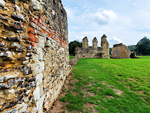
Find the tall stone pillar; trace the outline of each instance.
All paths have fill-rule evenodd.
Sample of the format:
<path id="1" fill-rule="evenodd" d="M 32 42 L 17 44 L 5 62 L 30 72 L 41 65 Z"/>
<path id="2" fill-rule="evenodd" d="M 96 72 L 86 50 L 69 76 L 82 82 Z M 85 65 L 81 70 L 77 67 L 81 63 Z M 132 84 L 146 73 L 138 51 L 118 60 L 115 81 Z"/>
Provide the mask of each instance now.
<path id="1" fill-rule="evenodd" d="M 88 47 L 88 38 L 86 37 L 84 37 L 82 41 L 82 48 L 84 49 L 88 49 L 89 45 Z"/>
<path id="2" fill-rule="evenodd" d="M 92 49 L 97 49 L 97 46 L 98 42 L 96 37 L 95 36 L 92 42 Z"/>
<path id="3" fill-rule="evenodd" d="M 104 55 L 103 53 L 102 58 L 110 58 L 109 55 L 109 44 L 107 40 L 107 36 L 104 34 L 101 38 L 101 46 L 104 52 Z"/>

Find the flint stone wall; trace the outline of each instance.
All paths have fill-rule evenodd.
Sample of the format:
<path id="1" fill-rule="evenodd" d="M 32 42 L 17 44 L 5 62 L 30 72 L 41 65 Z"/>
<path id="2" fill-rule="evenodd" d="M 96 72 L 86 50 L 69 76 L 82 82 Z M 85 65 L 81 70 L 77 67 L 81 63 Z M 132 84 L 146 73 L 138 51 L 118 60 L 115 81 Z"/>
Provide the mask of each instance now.
<path id="1" fill-rule="evenodd" d="M 127 46 L 123 45 L 125 44 L 119 43 L 121 44 L 117 44 L 113 46 L 112 51 L 112 58 L 130 58 L 130 55 L 131 53 Z"/>
<path id="2" fill-rule="evenodd" d="M 52 104 L 57 97 L 66 78 L 70 71 L 69 60 L 68 44 L 67 17 L 66 12 L 63 7 L 61 0 L 0 0 L 0 112 L 9 113 L 20 113 L 24 112 L 31 113 L 37 113 L 48 112 Z"/>

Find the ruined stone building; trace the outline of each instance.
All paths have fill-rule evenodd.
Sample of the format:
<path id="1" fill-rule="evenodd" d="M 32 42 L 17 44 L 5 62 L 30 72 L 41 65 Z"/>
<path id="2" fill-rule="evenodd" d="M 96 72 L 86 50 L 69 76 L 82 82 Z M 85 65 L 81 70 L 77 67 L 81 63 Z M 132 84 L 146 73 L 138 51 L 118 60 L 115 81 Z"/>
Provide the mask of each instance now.
<path id="1" fill-rule="evenodd" d="M 125 44 L 119 43 L 121 44 L 115 44 L 112 49 L 112 55 L 111 53 L 112 57 L 113 58 L 117 58 L 115 59 L 122 58 L 130 58 L 131 53 L 127 46 L 123 45 Z M 135 55 L 132 55 L 133 58 L 136 57 L 135 53 L 132 53 Z"/>
<path id="2" fill-rule="evenodd" d="M 65 80 L 71 69 L 69 62 L 68 40 L 67 17 L 66 12 L 63 7 L 61 0 L 0 0 L 0 112 L 9 113 L 39 113 L 48 112 L 51 106 L 57 97 Z"/>
<path id="3" fill-rule="evenodd" d="M 92 44 L 92 48 L 89 47 L 88 42 L 88 38 L 86 37 L 83 38 L 82 43 L 82 48 L 77 47 L 75 51 L 75 57 L 78 58 L 109 58 L 109 43 L 108 43 L 106 35 L 103 35 L 101 38 L 101 46 L 99 49 L 97 46 L 98 42 L 96 37 L 93 39 Z"/>

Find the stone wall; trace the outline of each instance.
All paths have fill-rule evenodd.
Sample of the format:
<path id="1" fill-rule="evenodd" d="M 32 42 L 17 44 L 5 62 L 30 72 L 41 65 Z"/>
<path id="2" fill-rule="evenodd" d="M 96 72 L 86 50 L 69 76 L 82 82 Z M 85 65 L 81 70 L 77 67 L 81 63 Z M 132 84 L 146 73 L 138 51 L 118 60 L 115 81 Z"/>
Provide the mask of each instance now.
<path id="1" fill-rule="evenodd" d="M 106 35 L 103 35 L 101 38 L 101 47 L 98 48 L 97 46 L 98 42 L 96 37 L 95 36 L 92 42 L 93 44 L 92 43 L 92 47 L 91 49 L 88 45 L 88 41 L 87 37 L 83 38 L 82 43 L 82 48 L 77 47 L 75 51 L 75 58 L 79 59 L 80 58 L 109 58 L 109 43 L 108 43 Z"/>
<path id="2" fill-rule="evenodd" d="M 68 44 L 67 17 L 66 12 L 62 5 L 61 0 L 0 0 L 0 112 L 9 113 L 14 113 L 18 112 L 20 113 L 24 112 L 31 113 L 29 112 L 38 113 L 47 112 L 50 108 L 52 104 L 57 97 L 64 82 L 66 78 L 70 71 L 69 60 Z"/>
<path id="3" fill-rule="evenodd" d="M 112 58 L 130 58 L 130 55 L 131 53 L 127 46 L 123 45 L 125 44 L 119 43 L 121 44 L 117 44 L 113 46 L 112 51 Z"/>

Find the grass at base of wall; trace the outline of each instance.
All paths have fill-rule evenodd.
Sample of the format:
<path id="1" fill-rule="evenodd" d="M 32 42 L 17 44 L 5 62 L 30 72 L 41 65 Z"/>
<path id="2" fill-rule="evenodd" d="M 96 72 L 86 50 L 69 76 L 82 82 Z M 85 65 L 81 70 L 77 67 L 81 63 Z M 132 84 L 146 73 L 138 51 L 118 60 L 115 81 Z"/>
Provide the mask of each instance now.
<path id="1" fill-rule="evenodd" d="M 70 60 L 74 58 L 76 56 L 69 56 Z"/>
<path id="2" fill-rule="evenodd" d="M 97 113 L 95 112 L 104 113 L 149 113 L 150 111 L 150 68 L 150 56 L 143 56 L 139 58 L 141 59 L 80 59 L 77 64 L 77 65 L 73 67 L 73 74 L 72 79 L 76 82 L 71 82 L 70 84 L 70 88 L 66 89 L 67 93 L 65 96 L 60 99 L 61 101 L 66 102 L 67 102 L 67 108 L 71 111 L 69 112 Z"/>

